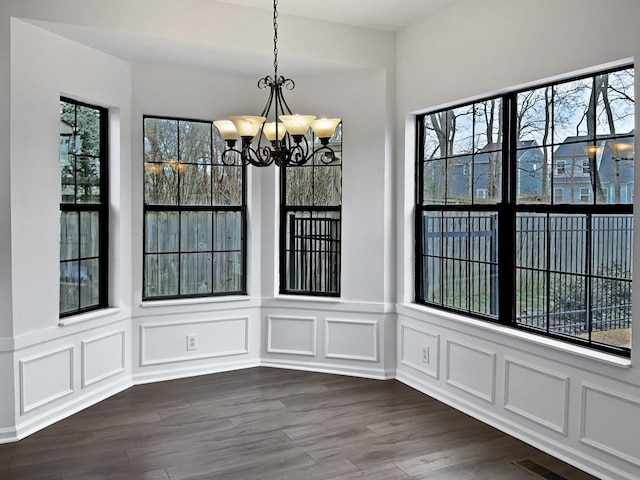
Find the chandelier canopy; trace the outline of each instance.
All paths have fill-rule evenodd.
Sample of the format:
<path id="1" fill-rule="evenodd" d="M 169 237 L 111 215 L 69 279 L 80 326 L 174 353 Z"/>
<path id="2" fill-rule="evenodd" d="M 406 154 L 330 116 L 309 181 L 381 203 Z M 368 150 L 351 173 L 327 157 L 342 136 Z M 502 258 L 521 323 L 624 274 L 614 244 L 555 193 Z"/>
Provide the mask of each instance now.
<path id="1" fill-rule="evenodd" d="M 283 89 L 291 90 L 295 89 L 295 82 L 278 74 L 278 14 L 277 10 L 278 0 L 273 1 L 273 31 L 274 75 L 261 78 L 258 82 L 258 89 L 269 89 L 269 97 L 260 116 L 241 115 L 228 117 L 228 120 L 218 120 L 213 123 L 226 143 L 226 148 L 222 154 L 222 162 L 228 165 L 242 164 L 263 167 L 274 163 L 278 166 L 298 166 L 306 163 L 317 154 L 322 153 L 321 160 L 326 163 L 331 163 L 336 155 L 328 142 L 341 122 L 341 118 L 317 118 L 313 115 L 303 115 L 293 114 L 283 95 Z M 317 145 L 307 137 L 310 129 L 321 144 Z M 241 146 L 236 149 L 236 142 L 241 138 Z M 271 116 L 272 107 L 275 113 Z M 266 122 L 271 117 L 273 121 Z"/>

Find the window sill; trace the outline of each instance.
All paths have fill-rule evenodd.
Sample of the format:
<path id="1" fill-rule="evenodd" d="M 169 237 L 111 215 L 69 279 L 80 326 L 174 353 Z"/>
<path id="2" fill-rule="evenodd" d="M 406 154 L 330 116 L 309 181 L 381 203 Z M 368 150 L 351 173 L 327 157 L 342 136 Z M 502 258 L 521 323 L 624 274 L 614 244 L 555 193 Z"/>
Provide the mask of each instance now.
<path id="1" fill-rule="evenodd" d="M 577 345 L 519 330 L 501 325 L 495 324 L 453 313 L 415 304 L 405 304 L 404 307 L 408 310 L 424 314 L 428 314 L 439 318 L 499 334 L 507 338 L 515 338 L 541 347 L 548 348 L 580 358 L 590 360 L 620 368 L 630 368 L 632 364 L 629 358 L 623 357 Z M 513 345 L 508 341 L 503 344 L 513 347 Z M 475 335 L 479 338 L 485 338 Z"/>
<path id="2" fill-rule="evenodd" d="M 63 327 L 83 323 L 88 321 L 100 319 L 105 317 L 115 315 L 121 312 L 121 309 L 116 307 L 111 307 L 99 310 L 98 310 L 63 318 L 58 320 L 58 326 Z"/>
<path id="3" fill-rule="evenodd" d="M 272 297 L 276 300 L 296 301 L 301 302 L 313 302 L 332 303 L 337 304 L 342 302 L 340 297 L 317 296 L 305 295 L 295 295 L 281 294 L 277 294 Z"/>
<path id="4" fill-rule="evenodd" d="M 139 304 L 141 308 L 151 308 L 177 306 L 211 304 L 215 304 L 237 302 L 248 302 L 253 298 L 247 295 L 234 295 L 236 296 L 207 297 L 178 299 L 154 300 L 143 301 Z"/>

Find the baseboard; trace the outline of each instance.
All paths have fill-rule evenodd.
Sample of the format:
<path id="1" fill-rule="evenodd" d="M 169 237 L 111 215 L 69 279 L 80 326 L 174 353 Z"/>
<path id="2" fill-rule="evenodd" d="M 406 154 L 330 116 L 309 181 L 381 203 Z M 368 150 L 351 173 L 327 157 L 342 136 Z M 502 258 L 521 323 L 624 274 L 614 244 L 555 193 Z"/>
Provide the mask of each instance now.
<path id="1" fill-rule="evenodd" d="M 17 425 L 15 431 L 15 437 L 12 441 L 17 441 L 45 428 L 76 413 L 96 404 L 131 387 L 131 383 L 129 377 L 115 382 L 65 403 L 61 406 L 43 413 Z"/>
<path id="2" fill-rule="evenodd" d="M 197 368 L 189 367 L 184 367 L 172 369 L 164 369 L 160 370 L 154 369 L 148 372 L 144 372 L 134 373 L 132 380 L 133 385 L 137 385 L 197 376 L 206 375 L 243 369 L 257 367 L 261 365 L 260 360 L 244 360 L 242 361 L 219 363 L 213 365 L 209 365 Z"/>
<path id="3" fill-rule="evenodd" d="M 8 443 L 12 443 L 18 441 L 17 432 L 16 428 L 4 428 L 0 429 L 0 444 Z"/>
<path id="4" fill-rule="evenodd" d="M 387 371 L 383 369 L 371 368 L 353 367 L 342 365 L 320 363 L 318 362 L 296 362 L 273 359 L 263 360 L 260 362 L 260 366 L 296 370 L 333 374 L 380 380 L 389 380 L 395 378 L 395 370 L 391 370 Z"/>
<path id="5" fill-rule="evenodd" d="M 583 452 L 570 448 L 563 444 L 543 436 L 534 431 L 515 424 L 486 410 L 480 409 L 474 405 L 416 377 L 404 371 L 398 371 L 395 378 L 410 387 L 474 418 L 530 445 L 544 452 L 592 475 L 602 480 L 618 480 L 622 479 L 637 480 L 634 476 L 612 466 L 603 463 Z"/>

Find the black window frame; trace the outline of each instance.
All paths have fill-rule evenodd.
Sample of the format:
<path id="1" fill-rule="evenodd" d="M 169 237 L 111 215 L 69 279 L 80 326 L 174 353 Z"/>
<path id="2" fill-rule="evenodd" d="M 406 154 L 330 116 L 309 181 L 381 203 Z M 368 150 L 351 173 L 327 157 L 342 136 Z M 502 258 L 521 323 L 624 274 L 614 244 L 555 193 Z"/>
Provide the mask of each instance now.
<path id="1" fill-rule="evenodd" d="M 100 154 L 94 157 L 98 159 L 100 180 L 99 184 L 100 194 L 100 203 L 81 203 L 76 200 L 72 203 L 62 201 L 62 190 L 60 205 L 61 219 L 63 213 L 78 213 L 78 228 L 80 232 L 82 213 L 93 212 L 98 214 L 98 226 L 99 230 L 98 239 L 98 253 L 97 257 L 99 270 L 98 301 L 92 305 L 84 307 L 80 306 L 81 300 L 82 280 L 80 272 L 78 272 L 78 308 L 59 313 L 59 318 L 64 318 L 109 307 L 109 207 L 110 203 L 109 170 L 109 123 L 108 108 L 79 101 L 69 97 L 61 96 L 59 102 L 74 105 L 74 125 L 70 127 L 76 132 L 78 123 L 77 116 L 77 107 L 83 107 L 98 111 L 100 116 L 100 127 L 99 132 Z M 83 256 L 79 254 L 76 261 L 80 262 L 97 258 L 94 256 Z M 78 188 L 77 172 L 74 166 L 74 191 Z M 75 260 L 64 260 L 60 259 L 60 265 L 67 263 Z M 62 185 L 62 167 L 60 173 L 60 180 Z M 83 242 L 79 235 L 79 245 Z M 77 251 L 81 251 L 80 245 Z M 81 156 L 91 156 L 85 154 Z"/>
<path id="2" fill-rule="evenodd" d="M 609 215 L 633 216 L 633 198 L 631 192 L 631 203 L 608 204 L 598 203 L 595 194 L 590 192 L 590 200 L 571 203 L 555 202 L 555 187 L 551 180 L 549 204 L 529 204 L 517 201 L 517 179 L 516 175 L 518 148 L 516 120 L 517 94 L 577 80 L 590 79 L 594 81 L 597 76 L 633 68 L 633 63 L 617 67 L 546 83 L 440 109 L 416 115 L 415 170 L 414 265 L 415 279 L 414 303 L 471 317 L 552 338 L 624 357 L 630 357 L 630 348 L 598 342 L 592 339 L 590 329 L 588 340 L 551 332 L 547 324 L 546 330 L 529 327 L 516 322 L 516 261 L 515 257 L 516 219 L 518 214 L 541 213 L 550 216 L 557 214 L 585 215 L 589 226 L 588 239 L 594 234 L 590 222 L 594 216 Z M 424 128 L 425 118 L 429 115 L 471 105 L 493 99 L 502 99 L 504 105 L 502 123 L 503 127 L 502 152 L 502 197 L 500 201 L 488 205 L 479 203 L 460 205 L 434 204 L 426 205 L 424 201 Z M 509 292 L 509 294 L 500 294 L 497 303 L 499 313 L 495 317 L 431 302 L 424 298 L 425 272 L 422 264 L 424 253 L 423 214 L 430 211 L 470 213 L 479 212 L 497 212 L 499 233 L 496 264 L 498 279 L 496 284 L 498 292 Z M 562 160 L 550 166 L 550 177 L 567 175 L 567 163 Z M 587 141 L 593 146 L 604 137 L 613 141 L 614 134 L 600 136 L 596 134 L 595 138 Z M 590 282 L 597 276 L 588 266 L 586 277 Z M 633 133 L 617 135 L 635 138 Z M 591 329 L 591 309 L 588 314 Z M 586 262 L 590 264 L 588 252 Z"/>
<path id="3" fill-rule="evenodd" d="M 176 195 L 177 204 L 149 204 L 146 200 L 146 194 L 144 194 L 143 202 L 142 289 L 142 301 L 157 301 L 179 299 L 218 297 L 241 295 L 247 295 L 247 169 L 245 165 L 228 167 L 241 169 L 242 183 L 241 200 L 239 205 L 188 205 L 180 204 L 180 180 L 178 180 Z M 148 212 L 176 212 L 180 218 L 183 213 L 200 212 L 238 212 L 240 216 L 240 253 L 241 269 L 240 288 L 226 291 L 214 291 L 203 293 L 180 293 L 182 273 L 180 266 L 178 267 L 177 286 L 178 294 L 172 295 L 149 295 L 146 291 L 146 261 L 147 255 L 154 255 L 147 252 L 147 216 Z M 216 157 L 218 161 L 217 166 L 226 167 L 220 160 L 220 154 L 215 147 L 217 131 L 210 120 L 158 115 L 145 115 L 143 117 L 143 156 L 145 148 L 144 144 L 146 136 L 145 132 L 147 119 L 164 120 L 177 122 L 178 133 L 180 122 L 200 123 L 207 124 L 211 134 L 210 151 L 211 164 L 213 167 Z M 180 263 L 185 252 L 180 246 L 177 251 L 170 253 L 177 254 Z M 178 221 L 178 238 L 181 239 L 181 221 Z M 181 164 L 181 158 L 173 159 L 177 164 Z M 221 253 L 221 251 L 211 250 L 211 253 Z M 176 149 L 180 152 L 180 146 Z"/>
<path id="4" fill-rule="evenodd" d="M 341 297 L 342 278 L 342 141 L 343 125 L 341 121 L 337 128 L 339 139 L 334 142 L 334 136 L 329 145 L 334 147 L 339 143 L 339 149 L 336 148 L 336 154 L 339 158 L 339 164 L 323 164 L 317 155 L 306 164 L 299 166 L 280 166 L 280 180 L 279 265 L 279 294 L 317 297 Z M 295 169 L 314 169 L 313 177 L 315 178 L 315 168 L 322 168 L 323 166 L 340 169 L 340 200 L 338 205 L 316 205 L 315 194 L 311 205 L 288 205 L 287 200 L 287 174 Z M 304 243 L 311 246 L 312 252 L 306 258 L 310 263 L 314 253 L 334 260 L 332 267 L 322 263 L 321 270 L 326 273 L 319 279 L 313 276 L 315 264 L 301 263 L 297 271 L 289 266 L 297 263 L 292 259 L 295 255 L 296 246 L 291 246 L 292 241 L 298 245 Z M 316 145 L 314 133 L 308 133 L 309 145 Z M 293 224 L 301 225 L 304 232 L 297 232 Z M 328 284 L 336 287 L 330 290 L 321 287 Z M 307 286 L 305 288 L 292 288 L 291 284 Z M 328 228 L 330 235 L 325 234 Z"/>

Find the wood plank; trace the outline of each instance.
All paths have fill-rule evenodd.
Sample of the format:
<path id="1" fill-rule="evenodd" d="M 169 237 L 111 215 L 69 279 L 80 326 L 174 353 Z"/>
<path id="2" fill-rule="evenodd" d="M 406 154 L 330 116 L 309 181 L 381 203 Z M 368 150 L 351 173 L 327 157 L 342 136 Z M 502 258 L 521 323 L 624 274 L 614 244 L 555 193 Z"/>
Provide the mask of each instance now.
<path id="1" fill-rule="evenodd" d="M 253 368 L 243 370 L 137 386 L 110 398 L 14 444 L 0 445 L 0 478 L 8 480 L 106 480 L 125 479 L 148 480 L 242 480 L 265 479 L 294 480 L 388 480 L 427 479 L 534 480 L 532 474 L 516 466 L 513 462 L 530 459 L 570 480 L 590 480 L 594 478 L 394 380 L 383 381 L 317 373 L 268 368 Z"/>

